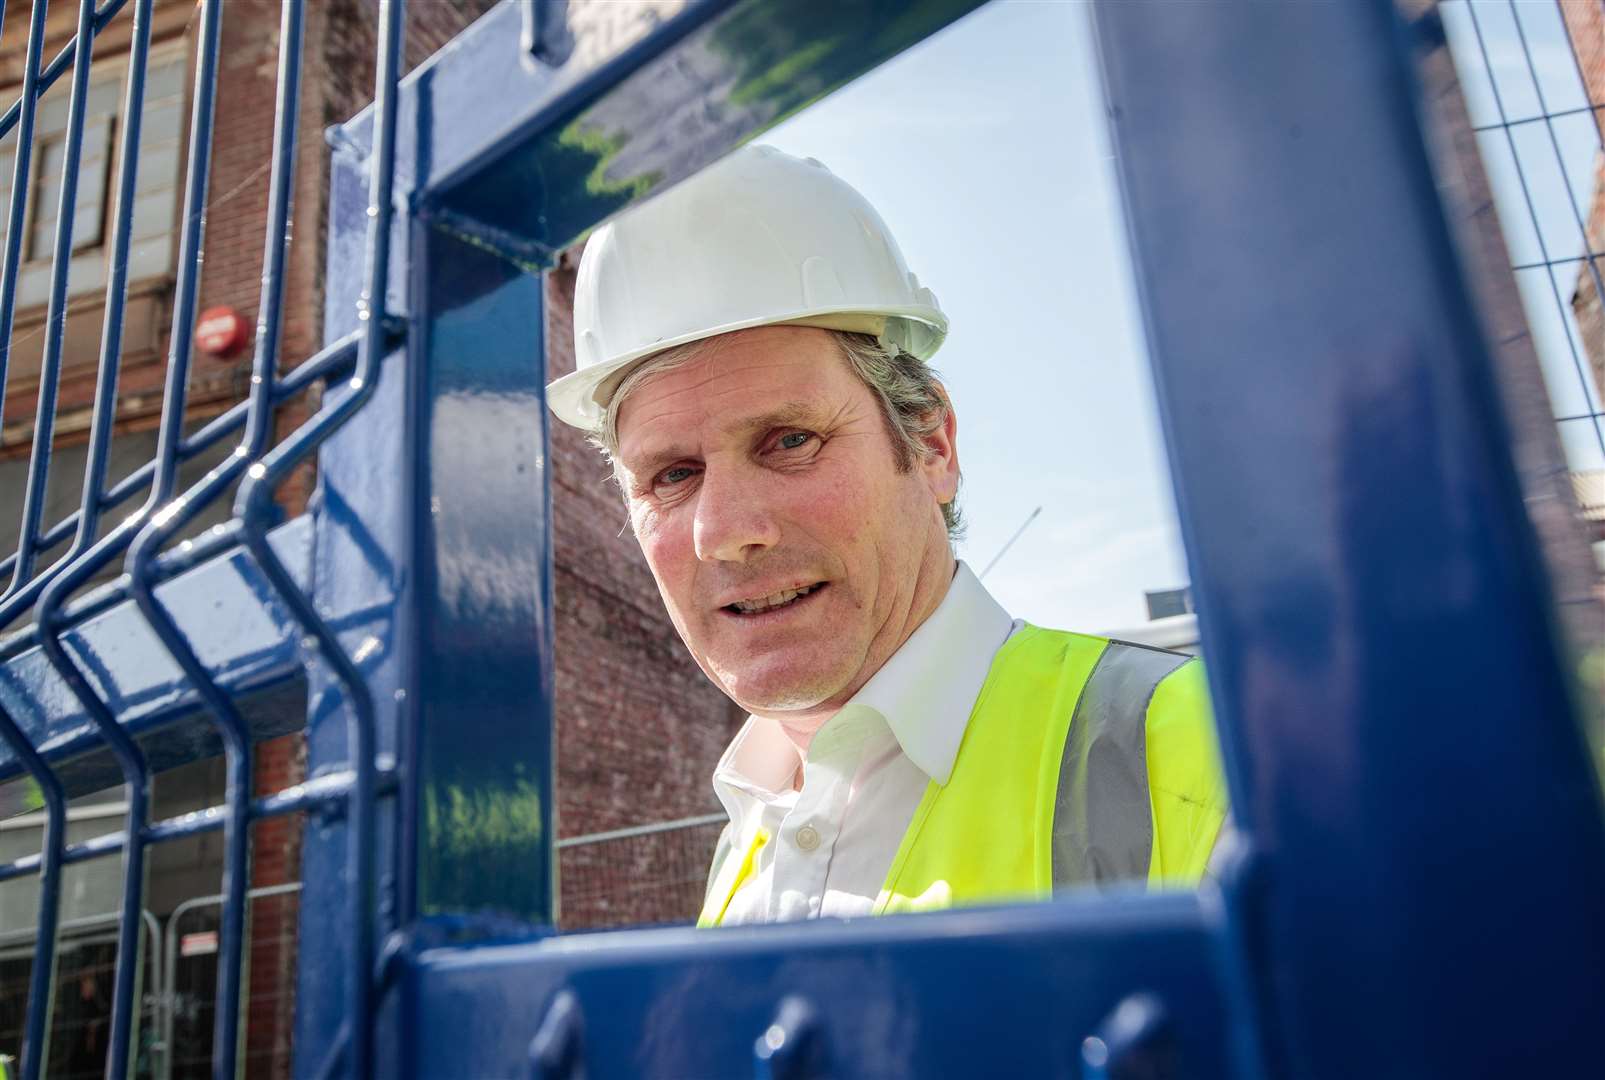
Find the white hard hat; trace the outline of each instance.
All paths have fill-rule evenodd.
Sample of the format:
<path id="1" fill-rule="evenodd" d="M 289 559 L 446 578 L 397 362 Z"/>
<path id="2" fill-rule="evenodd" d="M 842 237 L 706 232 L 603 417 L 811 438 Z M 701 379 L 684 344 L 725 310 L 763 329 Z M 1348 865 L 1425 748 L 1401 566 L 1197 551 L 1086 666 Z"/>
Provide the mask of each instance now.
<path id="1" fill-rule="evenodd" d="M 578 271 L 573 313 L 577 370 L 548 385 L 547 402 L 560 420 L 585 430 L 598 431 L 613 391 L 635 363 L 665 349 L 749 327 L 784 323 L 872 334 L 925 361 L 937 351 L 949 325 L 932 292 L 919 284 L 879 214 L 860 194 L 814 159 L 798 159 L 766 145 L 739 149 L 694 176 L 598 229 L 589 239 Z"/>

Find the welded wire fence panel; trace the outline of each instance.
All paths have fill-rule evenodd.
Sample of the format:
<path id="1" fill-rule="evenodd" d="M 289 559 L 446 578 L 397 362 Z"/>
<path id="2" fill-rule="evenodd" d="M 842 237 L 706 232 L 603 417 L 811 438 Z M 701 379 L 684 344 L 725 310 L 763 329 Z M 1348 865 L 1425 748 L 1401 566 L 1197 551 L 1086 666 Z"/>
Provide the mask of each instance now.
<path id="1" fill-rule="evenodd" d="M 222 830 L 222 871 L 203 1073 L 236 1075 L 242 1017 L 289 1010 L 250 999 L 246 942 L 252 822 L 337 802 L 356 836 L 345 928 L 356 947 L 345 975 L 350 1015 L 336 1058 L 358 1075 L 369 1070 L 375 893 L 371 836 L 381 773 L 370 737 L 355 744 L 346 770 L 312 784 L 258 792 L 254 740 L 304 724 L 298 671 L 316 658 L 361 681 L 305 595 L 308 530 L 270 533 L 285 515 L 279 497 L 324 440 L 361 406 L 391 331 L 384 300 L 394 160 L 382 147 L 373 156 L 365 328 L 313 354 L 285 355 L 286 327 L 309 322 L 286 314 L 292 213 L 300 157 L 305 1 L 252 5 L 116 0 L 5 4 L 0 53 L 20 78 L 0 125 L 0 418 L 0 488 L 14 541 L 0 550 L 0 636 L 2 780 L 26 776 L 18 807 L 41 815 L 39 851 L 0 865 L 0 880 L 39 882 L 28 972 L 6 971 L 6 1002 L 20 1011 L 4 1052 L 20 1052 L 20 1075 L 119 1075 L 143 1069 L 161 1026 L 142 1022 L 143 1003 L 160 982 L 139 970 L 151 846 Z M 63 931 L 63 867 L 95 860 L 121 864 L 110 940 L 72 952 L 95 963 L 74 966 Z M 222 749 L 227 766 L 222 804 L 152 821 L 152 782 L 157 771 Z M 385 0 L 372 39 L 380 125 L 391 131 L 404 14 L 400 0 Z M 68 797 L 122 780 L 123 830 L 73 842 L 66 829 Z M 247 85 L 222 67 L 225 17 L 234 21 L 236 39 L 267 41 L 269 61 L 254 71 L 256 100 L 220 99 L 220 84 Z M 254 328 L 231 308 L 202 312 L 202 300 L 241 265 L 238 251 L 261 239 L 244 275 L 257 288 Z M 191 582 L 220 570 L 247 586 L 230 605 Z M 261 134 L 232 144 L 218 117 L 239 117 L 242 104 Z M 358 375 L 319 412 L 309 393 L 356 366 Z M 294 908 L 253 946 L 285 954 Z M 290 681 L 268 728 L 256 691 Z M 255 184 L 262 212 L 242 215 L 234 199 Z M 104 647 L 86 647 L 84 634 L 116 625 Z M 225 374 L 200 355 L 246 357 Z M 202 281 L 210 230 L 221 258 Z M 252 625 L 255 645 L 235 632 Z"/>
<path id="2" fill-rule="evenodd" d="M 559 841 L 560 925 L 565 931 L 695 921 L 702 906 L 709 865 L 716 843 L 727 818 L 721 813 L 660 825 L 645 825 Z"/>
<path id="3" fill-rule="evenodd" d="M 1605 154 L 1601 110 L 1605 108 L 1605 12 L 1595 0 L 1443 0 L 1439 7 L 1483 165 L 1489 177 L 1505 241 L 1547 387 L 1580 509 L 1596 543 L 1605 541 L 1605 305 Z"/>

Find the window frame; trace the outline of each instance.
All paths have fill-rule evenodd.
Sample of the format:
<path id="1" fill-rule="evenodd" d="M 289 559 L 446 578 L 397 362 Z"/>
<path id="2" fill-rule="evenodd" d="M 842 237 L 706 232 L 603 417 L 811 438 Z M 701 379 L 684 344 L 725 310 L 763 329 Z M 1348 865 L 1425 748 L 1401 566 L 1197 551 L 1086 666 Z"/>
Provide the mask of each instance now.
<path id="1" fill-rule="evenodd" d="M 86 117 L 86 135 L 97 118 L 106 117 L 106 152 L 103 159 L 104 177 L 101 196 L 94 211 L 100 218 L 92 243 L 75 240 L 67 257 L 71 260 L 101 252 L 101 271 L 92 283 L 74 287 L 69 274 L 68 301 L 104 291 L 107 275 L 107 241 L 114 223 L 115 179 L 121 167 L 121 123 L 126 120 L 126 82 L 130 57 L 124 52 L 94 60 L 89 81 L 92 87 L 112 83 L 119 87 L 115 110 Z M 187 32 L 151 44 L 148 55 L 145 111 L 149 113 L 151 73 L 168 65 L 181 68 L 176 105 L 179 117 L 176 141 L 178 168 L 169 191 L 170 205 L 167 233 L 174 236 L 162 269 L 129 277 L 130 289 L 173 279 L 178 257 L 176 235 L 180 222 L 183 173 L 189 146 L 188 116 L 193 94 L 193 48 Z M 44 306 L 46 299 L 25 296 L 26 284 L 20 275 L 50 267 L 56 253 L 37 255 L 33 234 L 41 208 L 40 175 L 46 145 L 65 139 L 65 129 L 47 129 L 36 123 L 23 216 L 24 233 L 19 250 L 19 277 L 16 300 L 18 315 Z M 14 168 L 15 138 L 6 150 L 0 185 L 0 196 L 9 199 Z M 66 91 L 65 79 L 51 88 L 51 95 Z M 142 129 L 140 153 L 147 154 L 146 130 Z M 0 221 L 0 243 L 4 237 L 4 224 Z"/>

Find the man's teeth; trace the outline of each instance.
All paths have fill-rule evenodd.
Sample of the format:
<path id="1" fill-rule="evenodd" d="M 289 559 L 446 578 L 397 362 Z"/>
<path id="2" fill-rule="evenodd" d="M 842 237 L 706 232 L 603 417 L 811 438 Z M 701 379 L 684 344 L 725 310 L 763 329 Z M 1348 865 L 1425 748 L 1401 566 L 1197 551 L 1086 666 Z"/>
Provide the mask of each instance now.
<path id="1" fill-rule="evenodd" d="M 787 590 L 765 597 L 735 602 L 732 606 L 744 613 L 756 613 L 786 604 L 813 591 L 818 586 L 810 586 L 793 590 Z"/>

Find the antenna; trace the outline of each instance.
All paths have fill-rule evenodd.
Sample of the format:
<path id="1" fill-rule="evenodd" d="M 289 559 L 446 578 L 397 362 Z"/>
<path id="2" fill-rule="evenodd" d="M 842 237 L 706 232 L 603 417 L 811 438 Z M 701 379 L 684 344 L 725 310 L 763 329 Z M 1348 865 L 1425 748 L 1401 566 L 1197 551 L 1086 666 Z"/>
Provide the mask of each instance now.
<path id="1" fill-rule="evenodd" d="M 1042 511 L 1043 507 L 1039 505 L 1030 514 L 980 573 L 979 578 L 983 579 L 990 570 L 994 568 L 1001 559 Z"/>

